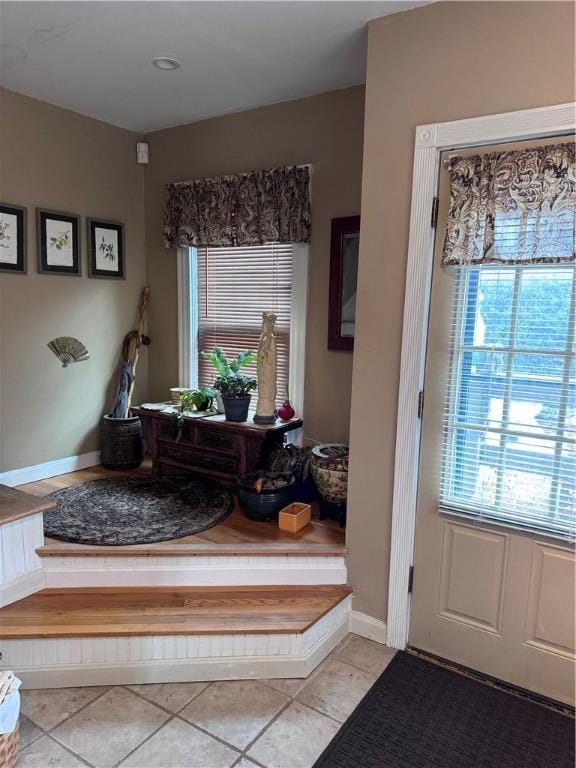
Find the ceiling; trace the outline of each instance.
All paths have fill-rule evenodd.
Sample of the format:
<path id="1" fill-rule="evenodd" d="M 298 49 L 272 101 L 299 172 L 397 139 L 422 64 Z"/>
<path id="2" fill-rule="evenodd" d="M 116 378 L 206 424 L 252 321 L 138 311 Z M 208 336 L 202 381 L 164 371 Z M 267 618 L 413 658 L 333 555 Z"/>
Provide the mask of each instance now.
<path id="1" fill-rule="evenodd" d="M 1 84 L 7 88 L 142 133 L 166 127 L 363 83 L 365 78 L 366 21 L 423 4 L 417 1 L 330 1 L 190 2 L 160 1 L 155 2 L 121 1 L 113 2 L 0 2 Z M 150 62 L 155 56 L 174 56 L 182 65 L 176 71 L 159 71 Z"/>

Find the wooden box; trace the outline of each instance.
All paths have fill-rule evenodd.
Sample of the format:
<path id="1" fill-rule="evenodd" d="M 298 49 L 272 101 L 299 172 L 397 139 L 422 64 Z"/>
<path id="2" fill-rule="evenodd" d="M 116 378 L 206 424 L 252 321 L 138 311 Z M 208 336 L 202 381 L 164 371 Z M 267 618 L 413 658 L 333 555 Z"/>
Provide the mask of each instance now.
<path id="1" fill-rule="evenodd" d="M 297 502 L 293 502 L 284 508 L 279 512 L 278 523 L 280 529 L 290 532 L 296 533 L 310 523 L 311 519 L 311 505 Z"/>

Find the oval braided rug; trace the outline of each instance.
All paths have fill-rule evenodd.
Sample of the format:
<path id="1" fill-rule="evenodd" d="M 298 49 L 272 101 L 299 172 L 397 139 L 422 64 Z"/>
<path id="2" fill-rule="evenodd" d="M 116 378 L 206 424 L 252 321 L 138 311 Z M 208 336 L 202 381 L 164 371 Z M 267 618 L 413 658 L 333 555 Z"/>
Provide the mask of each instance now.
<path id="1" fill-rule="evenodd" d="M 189 475 L 168 476 L 160 478 L 148 475 L 139 475 L 94 480 L 57 491 L 48 496 L 58 504 L 57 509 L 44 514 L 44 532 L 46 536 L 68 542 L 93 545 L 123 545 L 144 544 L 175 539 L 204 531 L 216 525 L 229 515 L 233 507 L 232 495 L 221 486 L 206 479 Z"/>

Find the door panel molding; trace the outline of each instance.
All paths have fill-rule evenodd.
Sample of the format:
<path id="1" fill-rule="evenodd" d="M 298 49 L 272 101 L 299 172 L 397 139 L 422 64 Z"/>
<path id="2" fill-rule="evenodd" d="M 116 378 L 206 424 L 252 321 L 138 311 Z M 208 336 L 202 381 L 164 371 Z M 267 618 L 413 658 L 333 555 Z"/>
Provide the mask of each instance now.
<path id="1" fill-rule="evenodd" d="M 407 273 L 405 295 L 398 409 L 393 500 L 391 549 L 387 625 L 389 646 L 404 650 L 408 641 L 410 614 L 409 573 L 413 561 L 419 460 L 420 420 L 418 413 L 418 396 L 423 387 L 435 232 L 431 220 L 432 207 L 438 184 L 440 153 L 444 150 L 539 138 L 573 132 L 576 128 L 575 112 L 576 102 L 421 126 L 416 128 Z"/>
<path id="2" fill-rule="evenodd" d="M 572 659 L 575 651 L 575 629 L 571 619 L 571 613 L 565 605 L 559 605 L 562 595 L 570 594 L 570 604 L 574 606 L 575 590 L 575 554 L 568 550 L 534 543 L 533 548 L 524 644 Z M 559 584 L 563 585 L 562 589 L 558 589 Z"/>
<path id="3" fill-rule="evenodd" d="M 438 616 L 456 621 L 500 636 L 502 626 L 502 618 L 508 559 L 509 536 L 449 522 L 444 522 L 443 545 L 438 608 Z M 484 589 L 478 589 L 478 584 L 484 584 Z"/>

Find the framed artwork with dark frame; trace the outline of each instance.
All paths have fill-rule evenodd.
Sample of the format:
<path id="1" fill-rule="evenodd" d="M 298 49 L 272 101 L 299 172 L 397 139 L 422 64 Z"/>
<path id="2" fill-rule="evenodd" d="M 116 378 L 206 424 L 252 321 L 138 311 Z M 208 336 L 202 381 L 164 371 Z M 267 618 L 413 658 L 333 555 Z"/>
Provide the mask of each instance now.
<path id="1" fill-rule="evenodd" d="M 329 307 L 328 330 L 328 349 L 346 351 L 352 351 L 354 346 L 356 302 L 360 222 L 360 215 L 332 219 L 331 230 Z"/>
<path id="2" fill-rule="evenodd" d="M 80 219 L 78 215 L 42 209 L 37 209 L 37 229 L 38 273 L 45 274 L 80 276 L 81 272 L 80 261 Z"/>
<path id="3" fill-rule="evenodd" d="M 26 274 L 26 233 L 27 211 L 24 207 L 0 203 L 0 272 Z"/>
<path id="4" fill-rule="evenodd" d="M 124 224 L 117 222 L 88 218 L 87 225 L 89 268 L 89 276 L 94 278 L 125 279 L 125 243 Z"/>

